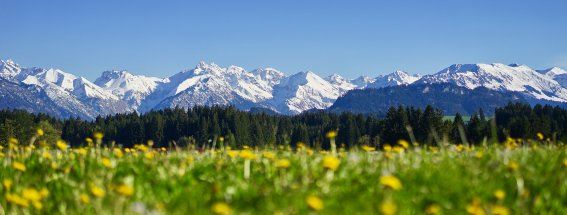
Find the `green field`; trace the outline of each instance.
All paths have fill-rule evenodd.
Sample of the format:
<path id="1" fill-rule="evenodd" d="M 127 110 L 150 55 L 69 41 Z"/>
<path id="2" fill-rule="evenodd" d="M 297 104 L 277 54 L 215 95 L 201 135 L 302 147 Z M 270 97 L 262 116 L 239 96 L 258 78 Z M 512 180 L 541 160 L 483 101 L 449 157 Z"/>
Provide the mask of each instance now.
<path id="1" fill-rule="evenodd" d="M 10 145 L 2 149 L 0 214 L 232 214 L 307 214 L 311 213 L 332 214 L 567 214 L 567 149 L 563 144 L 529 140 L 523 141 L 510 139 L 505 143 L 489 146 L 470 146 L 444 144 L 434 147 L 413 147 L 404 141 L 394 146 L 383 146 L 381 151 L 369 146 L 347 150 L 339 148 L 335 155 L 328 151 L 316 151 L 301 146 L 295 150 L 285 147 L 234 150 L 221 147 L 220 142 L 215 150 L 169 149 L 152 149 L 143 144 L 130 149 L 95 146 L 80 148 L 68 148 L 65 143 L 22 145 L 11 139 Z"/>

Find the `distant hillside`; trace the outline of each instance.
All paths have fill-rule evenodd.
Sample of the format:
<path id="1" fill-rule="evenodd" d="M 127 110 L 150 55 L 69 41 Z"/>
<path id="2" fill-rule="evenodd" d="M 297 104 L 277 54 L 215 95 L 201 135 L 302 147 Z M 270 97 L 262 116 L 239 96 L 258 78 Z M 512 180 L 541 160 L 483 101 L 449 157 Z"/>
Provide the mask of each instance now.
<path id="1" fill-rule="evenodd" d="M 505 105 L 509 102 L 517 102 L 528 103 L 521 94 L 513 92 L 504 92 L 492 90 L 483 87 L 479 87 L 473 90 L 452 84 L 443 83 L 441 84 L 418 84 L 394 86 L 377 89 L 362 89 L 350 91 L 338 99 L 328 110 L 334 112 L 338 112 L 347 111 L 355 113 L 372 113 L 384 116 L 389 107 L 402 105 L 423 108 L 430 105 L 441 110 L 447 115 L 453 115 L 458 112 L 463 115 L 470 115 L 482 108 L 487 115 L 492 115 L 496 107 L 500 107 Z"/>

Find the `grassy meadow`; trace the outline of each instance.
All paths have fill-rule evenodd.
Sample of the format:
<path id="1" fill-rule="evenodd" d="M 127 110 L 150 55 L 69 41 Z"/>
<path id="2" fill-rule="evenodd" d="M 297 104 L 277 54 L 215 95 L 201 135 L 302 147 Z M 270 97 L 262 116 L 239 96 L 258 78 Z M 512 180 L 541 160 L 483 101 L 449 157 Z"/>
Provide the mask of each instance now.
<path id="1" fill-rule="evenodd" d="M 445 143 L 434 146 L 414 146 L 402 140 L 395 144 L 377 147 L 367 146 L 346 150 L 340 147 L 329 151 L 318 151 L 300 145 L 295 149 L 283 146 L 276 147 L 231 149 L 223 146 L 222 139 L 210 149 L 181 149 L 151 148 L 151 143 L 123 149 L 101 144 L 102 134 L 98 133 L 86 140 L 90 146 L 73 149 L 65 142 L 47 143 L 43 141 L 39 130 L 30 143 L 20 143 L 15 139 L 1 149 L 0 179 L 1 183 L 0 214 L 318 214 L 567 214 L 567 149 L 562 143 L 553 143 L 542 136 L 537 140 L 508 139 L 505 143 L 477 146 L 454 145 Z"/>

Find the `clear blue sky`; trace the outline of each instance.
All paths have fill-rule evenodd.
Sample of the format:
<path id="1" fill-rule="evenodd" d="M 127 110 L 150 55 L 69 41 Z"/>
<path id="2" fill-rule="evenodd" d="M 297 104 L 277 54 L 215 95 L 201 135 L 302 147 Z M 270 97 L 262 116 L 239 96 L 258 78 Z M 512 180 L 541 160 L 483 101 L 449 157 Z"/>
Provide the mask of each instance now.
<path id="1" fill-rule="evenodd" d="M 168 1 L 130 1 L 120 0 L 102 1 L 52 0 L 46 1 L 0 0 L 0 59 L 13 59 L 24 66 L 54 67 L 95 80 L 105 69 L 126 69 L 134 73 L 166 77 L 186 68 L 191 68 L 201 60 L 217 63 L 222 66 L 238 65 L 250 70 L 259 67 L 274 67 L 289 75 L 304 70 L 311 70 L 323 76 L 335 72 L 351 79 L 363 74 L 374 76 L 399 69 L 423 74 L 436 72 L 454 63 L 522 63 L 538 69 L 554 66 L 567 67 L 567 1 L 490 0 L 340 1 L 273 0 L 253 1 L 244 0 Z"/>

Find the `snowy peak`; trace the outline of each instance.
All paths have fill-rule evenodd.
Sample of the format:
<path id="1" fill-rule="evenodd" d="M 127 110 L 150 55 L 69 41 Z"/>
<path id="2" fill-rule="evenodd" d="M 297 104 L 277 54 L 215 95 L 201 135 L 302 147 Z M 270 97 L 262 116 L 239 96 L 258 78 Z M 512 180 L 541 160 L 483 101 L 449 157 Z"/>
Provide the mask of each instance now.
<path id="1" fill-rule="evenodd" d="M 12 80 L 15 76 L 19 74 L 21 70 L 20 66 L 11 60 L 9 59 L 5 61 L 4 60 L 0 60 L 0 78 L 3 78 L 8 80 Z"/>
<path id="2" fill-rule="evenodd" d="M 265 68 L 263 69 L 256 69 L 252 71 L 253 74 L 270 85 L 271 86 L 273 86 L 279 84 L 281 80 L 285 77 L 284 73 L 281 72 L 273 68 Z"/>
<path id="3" fill-rule="evenodd" d="M 564 70 L 558 67 L 554 67 L 549 69 L 543 70 L 538 70 L 538 72 L 547 76 L 558 82 L 562 87 L 567 88 L 567 71 Z"/>
<path id="4" fill-rule="evenodd" d="M 355 85 L 357 87 L 355 88 L 363 89 L 361 88 L 366 88 L 368 84 L 373 83 L 376 79 L 377 78 L 373 78 L 363 75 L 355 79 L 351 80 L 351 83 Z"/>
<path id="5" fill-rule="evenodd" d="M 357 86 L 341 76 L 337 74 L 333 74 L 325 78 L 326 82 L 327 81 L 339 89 L 340 89 L 341 93 L 345 92 L 349 90 L 357 88 Z"/>
<path id="6" fill-rule="evenodd" d="M 411 75 L 406 72 L 399 70 L 384 76 L 380 76 L 375 79 L 377 80 L 372 83 L 368 84 L 369 89 L 370 88 L 381 88 L 391 86 L 404 85 L 408 85 L 413 83 L 421 78 L 421 76 L 419 75 Z"/>
<path id="7" fill-rule="evenodd" d="M 101 76 L 95 82 L 96 85 L 113 94 L 117 96 L 121 99 L 125 101 L 132 107 L 136 109 L 144 98 L 156 89 L 159 84 L 165 82 L 166 80 L 160 78 L 152 77 L 148 77 L 140 75 L 134 75 L 124 70 L 111 70 L 103 72 Z"/>

